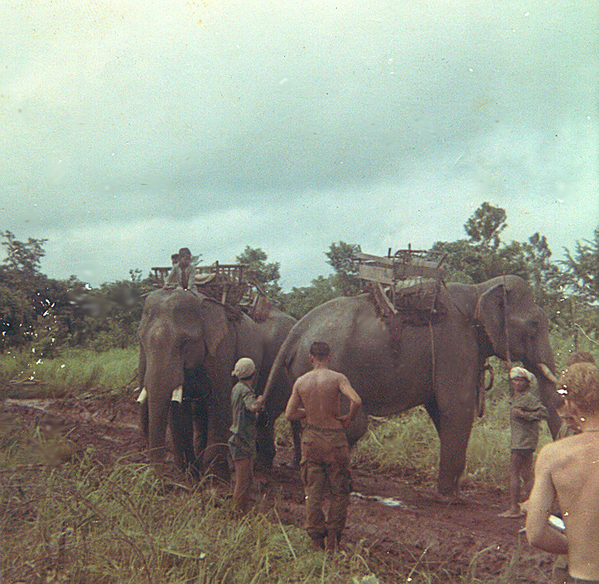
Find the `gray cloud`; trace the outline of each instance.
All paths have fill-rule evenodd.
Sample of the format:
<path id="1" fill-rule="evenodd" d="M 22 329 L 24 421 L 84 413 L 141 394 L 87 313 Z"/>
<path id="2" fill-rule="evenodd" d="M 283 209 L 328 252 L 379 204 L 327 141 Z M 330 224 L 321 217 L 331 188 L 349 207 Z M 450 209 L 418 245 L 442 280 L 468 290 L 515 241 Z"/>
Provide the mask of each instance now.
<path id="1" fill-rule="evenodd" d="M 265 3 L 152 5 L 135 0 L 90 5 L 80 0 L 65 0 L 61 3 L 4 3 L 0 15 L 10 33 L 0 40 L 8 64 L 0 85 L 4 124 L 0 129 L 1 222 L 19 237 L 47 237 L 45 270 L 59 278 L 74 273 L 92 282 L 126 277 L 128 269 L 166 261 L 172 250 L 186 244 L 203 250 L 205 259 L 230 261 L 248 245 L 264 248 L 271 260 L 280 261 L 288 285 L 304 285 L 326 269 L 323 252 L 338 239 L 360 243 L 375 254 L 411 243 L 422 246 L 462 237 L 465 220 L 486 199 L 507 209 L 511 235 L 519 241 L 540 230 L 557 249 L 592 234 L 598 217 L 596 77 L 599 72 L 596 30 L 598 7 L 582 0 L 564 6 L 510 1 L 490 5 L 483 0 L 446 4 L 431 0 L 407 5 L 377 0 L 361 3 L 285 2 L 275 8 Z"/>

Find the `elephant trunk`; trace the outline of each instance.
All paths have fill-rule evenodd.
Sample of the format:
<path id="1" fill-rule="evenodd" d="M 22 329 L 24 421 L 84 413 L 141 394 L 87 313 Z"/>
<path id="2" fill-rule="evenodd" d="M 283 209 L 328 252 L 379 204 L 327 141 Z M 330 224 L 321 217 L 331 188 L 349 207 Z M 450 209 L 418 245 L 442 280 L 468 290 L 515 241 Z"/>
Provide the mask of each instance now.
<path id="1" fill-rule="evenodd" d="M 147 393 L 148 419 L 148 442 L 150 461 L 160 475 L 163 470 L 166 453 L 166 434 L 171 406 L 171 400 L 179 401 L 183 379 L 183 366 L 175 363 L 167 364 L 161 358 L 160 365 L 156 366 L 149 365 L 146 374 L 145 389 Z"/>
<path id="2" fill-rule="evenodd" d="M 556 409 L 557 402 L 556 401 L 559 395 L 556 390 L 557 378 L 553 372 L 554 366 L 552 357 L 546 356 L 543 360 L 533 363 L 527 363 L 523 361 L 525 367 L 529 368 L 537 377 L 539 393 L 542 401 L 548 411 L 548 416 L 547 423 L 554 439 L 557 434 L 561 425 L 561 420 L 558 415 Z"/>
<path id="3" fill-rule="evenodd" d="M 545 363 L 538 363 L 537 366 L 543 375 L 551 382 L 557 385 L 558 384 L 558 380 L 553 373 Z"/>
<path id="4" fill-rule="evenodd" d="M 150 459 L 152 464 L 160 474 L 162 474 L 166 455 L 166 432 L 170 403 L 170 397 L 168 394 L 164 395 L 157 395 L 157 392 L 150 391 L 148 397 L 148 443 Z"/>

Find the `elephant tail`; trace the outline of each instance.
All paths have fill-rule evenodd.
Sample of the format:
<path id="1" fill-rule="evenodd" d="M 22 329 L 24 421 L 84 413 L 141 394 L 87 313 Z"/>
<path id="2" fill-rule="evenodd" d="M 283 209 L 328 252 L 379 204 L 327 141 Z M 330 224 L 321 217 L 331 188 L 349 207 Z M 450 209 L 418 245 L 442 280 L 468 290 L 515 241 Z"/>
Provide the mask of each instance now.
<path id="1" fill-rule="evenodd" d="M 294 329 L 292 329 L 279 350 L 270 371 L 264 390 L 265 401 L 268 403 L 271 394 L 285 397 L 285 402 L 291 392 L 292 382 L 289 372 L 289 368 L 297 353 L 297 345 L 296 341 L 300 336 L 294 334 Z"/>

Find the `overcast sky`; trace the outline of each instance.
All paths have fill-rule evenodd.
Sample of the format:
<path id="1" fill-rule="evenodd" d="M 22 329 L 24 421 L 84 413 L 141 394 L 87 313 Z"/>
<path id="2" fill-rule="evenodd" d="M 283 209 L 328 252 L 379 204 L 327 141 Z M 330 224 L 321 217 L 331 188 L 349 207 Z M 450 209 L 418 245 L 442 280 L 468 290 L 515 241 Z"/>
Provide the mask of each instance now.
<path id="1" fill-rule="evenodd" d="M 248 246 L 263 248 L 270 261 L 280 262 L 283 289 L 308 285 L 314 277 L 330 273 L 324 253 L 332 242 L 358 243 L 366 253 L 384 255 L 388 248 L 428 248 L 435 242 L 465 238 L 464 223 L 485 200 L 506 210 L 508 226 L 502 239 L 524 241 L 537 231 L 546 236 L 556 257 L 582 239 L 591 239 L 599 221 L 598 137 L 599 11 L 596 1 L 500 0 L 217 0 L 35 0 L 2 0 L 0 10 L 0 230 L 10 229 L 18 239 L 47 238 L 41 271 L 56 279 L 74 274 L 91 285 L 128 278 L 129 269 L 169 265 L 170 254 L 187 245 L 204 263 L 231 262 Z"/>

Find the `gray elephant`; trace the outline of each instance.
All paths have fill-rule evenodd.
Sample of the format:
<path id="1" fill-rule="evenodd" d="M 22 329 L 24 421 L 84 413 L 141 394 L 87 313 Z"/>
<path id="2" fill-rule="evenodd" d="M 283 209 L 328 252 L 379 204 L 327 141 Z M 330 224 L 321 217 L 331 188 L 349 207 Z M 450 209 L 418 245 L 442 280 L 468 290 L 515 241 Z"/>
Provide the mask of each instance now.
<path id="1" fill-rule="evenodd" d="M 288 395 L 295 380 L 310 369 L 308 354 L 311 343 L 316 340 L 328 342 L 332 351 L 332 368 L 346 375 L 363 400 L 362 413 L 348 429 L 349 442 L 354 443 L 366 432 L 367 415 L 386 416 L 423 404 L 434 423 L 440 438 L 440 463 L 437 489 L 443 495 L 457 496 L 459 489 L 459 479 L 465 468 L 467 446 L 474 417 L 481 410 L 482 384 L 486 360 L 493 354 L 504 360 L 509 358 L 521 362 L 538 377 L 541 400 L 550 409 L 549 425 L 554 437 L 559 427 L 559 419 L 552 402 L 555 395 L 554 361 L 548 335 L 548 317 L 535 303 L 531 291 L 521 277 L 504 276 L 476 285 L 453 283 L 441 286 L 436 301 L 434 316 L 428 322 L 416 323 L 399 313 L 384 317 L 370 294 L 334 299 L 312 310 L 297 323 L 281 348 L 271 372 L 265 392 L 285 386 Z"/>
<path id="2" fill-rule="evenodd" d="M 170 424 L 176 463 L 181 468 L 196 471 L 217 459 L 223 462 L 231 423 L 230 394 L 233 383 L 232 372 L 235 362 L 242 357 L 250 357 L 256 365 L 258 372 L 255 388 L 258 395 L 262 392 L 271 367 L 279 349 L 296 320 L 273 307 L 263 321 L 257 323 L 237 308 L 224 305 L 209 297 L 180 289 L 153 291 L 146 299 L 138 332 L 140 340 L 139 378 L 141 410 L 141 428 L 147 439 L 151 463 L 161 471 L 165 458 L 166 427 Z M 259 424 L 258 450 L 263 462 L 270 464 L 274 455 L 274 421 L 285 407 L 284 396 L 274 388 L 266 407 L 266 416 L 272 423 Z"/>

